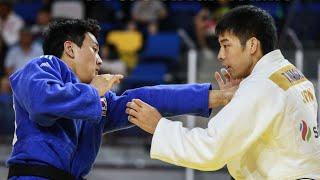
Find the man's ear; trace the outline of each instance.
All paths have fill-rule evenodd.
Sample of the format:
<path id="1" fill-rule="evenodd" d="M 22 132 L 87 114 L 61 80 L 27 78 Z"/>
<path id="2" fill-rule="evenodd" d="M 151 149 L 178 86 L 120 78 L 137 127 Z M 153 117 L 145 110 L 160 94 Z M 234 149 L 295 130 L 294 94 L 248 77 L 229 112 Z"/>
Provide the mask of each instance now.
<path id="1" fill-rule="evenodd" d="M 253 54 L 257 52 L 260 47 L 260 42 L 257 38 L 253 37 L 251 38 L 247 41 L 246 47 L 247 45 L 247 49 L 248 47 L 250 51 L 249 50 L 250 54 Z"/>
<path id="2" fill-rule="evenodd" d="M 75 57 L 74 50 L 73 51 L 74 45 L 71 41 L 65 41 L 64 44 L 64 52 L 68 57 L 73 58 Z"/>

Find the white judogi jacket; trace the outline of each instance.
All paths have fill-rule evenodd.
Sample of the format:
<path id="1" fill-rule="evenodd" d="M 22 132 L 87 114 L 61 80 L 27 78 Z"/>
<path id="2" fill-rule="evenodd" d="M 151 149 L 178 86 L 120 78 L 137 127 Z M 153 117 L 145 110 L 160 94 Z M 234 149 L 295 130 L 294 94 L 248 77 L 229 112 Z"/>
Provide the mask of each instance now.
<path id="1" fill-rule="evenodd" d="M 181 122 L 175 122 L 162 118 L 156 128 L 152 141 L 151 158 L 157 159 L 180 166 L 209 171 L 220 169 L 226 164 L 231 175 L 236 179 L 276 179 L 274 180 L 306 178 L 320 179 L 320 144 L 319 137 L 320 133 L 317 128 L 317 103 L 313 85 L 291 64 L 285 60 L 279 49 L 267 54 L 260 59 L 249 76 L 242 81 L 232 100 L 215 116 L 210 120 L 207 129 L 195 128 L 190 130 L 183 127 Z"/>

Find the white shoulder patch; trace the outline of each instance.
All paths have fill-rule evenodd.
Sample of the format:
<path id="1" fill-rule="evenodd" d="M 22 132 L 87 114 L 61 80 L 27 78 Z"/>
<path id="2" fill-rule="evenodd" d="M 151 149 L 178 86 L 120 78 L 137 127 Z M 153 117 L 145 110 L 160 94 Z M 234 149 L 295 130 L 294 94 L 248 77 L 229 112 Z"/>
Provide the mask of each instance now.
<path id="1" fill-rule="evenodd" d="M 51 60 L 53 56 L 51 55 L 43 55 L 39 57 L 44 58 L 46 58 L 50 60 Z"/>

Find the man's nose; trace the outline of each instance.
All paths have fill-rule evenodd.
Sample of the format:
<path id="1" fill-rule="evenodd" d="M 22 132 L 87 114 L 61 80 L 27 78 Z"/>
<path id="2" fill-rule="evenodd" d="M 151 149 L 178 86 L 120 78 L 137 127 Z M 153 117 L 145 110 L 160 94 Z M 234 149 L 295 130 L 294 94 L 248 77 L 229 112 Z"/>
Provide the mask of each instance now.
<path id="1" fill-rule="evenodd" d="M 97 54 L 96 61 L 98 66 L 101 66 L 102 64 L 102 60 L 100 56 L 98 55 Z"/>
<path id="2" fill-rule="evenodd" d="M 218 53 L 218 56 L 217 57 L 220 62 L 222 62 L 225 58 L 225 52 L 224 54 L 223 50 L 220 49 Z"/>

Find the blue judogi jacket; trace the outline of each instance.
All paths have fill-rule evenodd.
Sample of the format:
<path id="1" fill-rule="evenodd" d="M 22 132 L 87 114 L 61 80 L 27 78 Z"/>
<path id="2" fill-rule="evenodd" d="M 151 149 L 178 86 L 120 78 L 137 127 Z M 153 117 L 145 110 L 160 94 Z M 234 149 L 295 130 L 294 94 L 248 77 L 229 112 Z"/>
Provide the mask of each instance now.
<path id="1" fill-rule="evenodd" d="M 72 71 L 63 61 L 56 57 L 47 55 L 32 60 L 22 69 L 13 74 L 10 78 L 10 82 L 13 90 L 16 128 L 12 153 L 7 162 L 7 165 L 19 163 L 30 164 L 51 165 L 69 172 L 78 178 L 83 177 L 90 171 L 99 150 L 103 133 L 111 131 L 117 130 L 133 126 L 128 120 L 125 112 L 126 104 L 134 98 L 138 98 L 150 104 L 156 108 L 165 116 L 185 114 L 191 114 L 209 117 L 210 113 L 210 109 L 208 109 L 208 94 L 211 84 L 170 85 L 162 85 L 151 87 L 146 87 L 129 90 L 119 96 L 110 91 L 105 94 L 107 101 L 107 115 L 102 117 L 102 108 L 99 95 L 96 89 L 89 85 L 80 82 Z"/>

